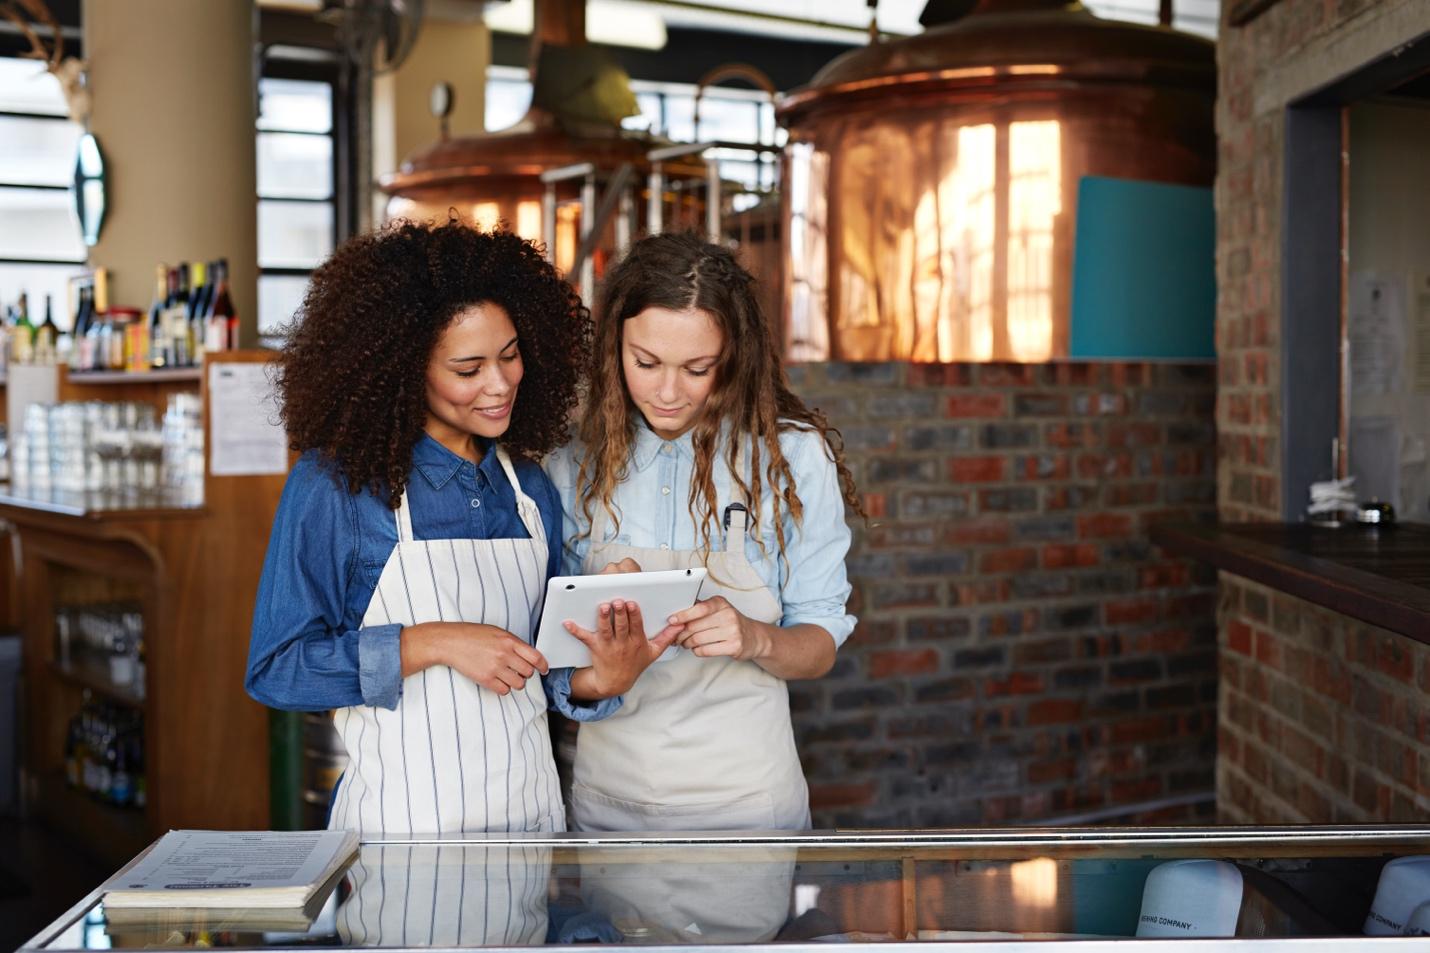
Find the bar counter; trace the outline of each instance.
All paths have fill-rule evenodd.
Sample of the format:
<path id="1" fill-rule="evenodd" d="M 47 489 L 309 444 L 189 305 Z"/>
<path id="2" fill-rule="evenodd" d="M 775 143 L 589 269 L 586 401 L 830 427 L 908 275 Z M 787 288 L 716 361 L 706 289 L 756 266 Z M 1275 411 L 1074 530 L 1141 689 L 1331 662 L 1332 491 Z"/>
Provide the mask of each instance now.
<path id="1" fill-rule="evenodd" d="M 736 946 L 826 951 L 830 942 L 882 949 L 925 949 L 959 940 L 959 949 L 1008 952 L 1065 944 L 1072 950 L 1345 950 L 1353 942 L 1375 949 L 1425 949 L 1424 937 L 1361 938 L 1384 869 L 1393 858 L 1430 854 L 1430 826 L 1393 827 L 1099 828 L 695 834 L 486 834 L 365 839 L 356 861 L 306 913 L 231 911 L 221 915 L 165 910 L 128 923 L 106 915 L 100 887 L 21 948 L 25 952 L 152 946 L 298 950 L 309 947 L 426 949 L 483 946 L 502 949 L 599 943 L 620 947 L 697 948 Z M 1430 898 L 1430 879 L 1420 878 L 1397 901 L 1407 908 Z M 1227 932 L 1196 938 L 1211 906 Z M 1380 900 L 1374 910 L 1408 919 L 1408 913 Z M 1134 936 L 1150 922 L 1163 926 L 1156 939 Z"/>
<path id="2" fill-rule="evenodd" d="M 1162 524 L 1151 527 L 1151 541 L 1172 553 L 1197 558 L 1223 570 L 1379 627 L 1430 644 L 1430 525 L 1402 524 L 1380 527 L 1353 524 L 1337 527 L 1296 524 L 1221 524 L 1206 525 Z"/>

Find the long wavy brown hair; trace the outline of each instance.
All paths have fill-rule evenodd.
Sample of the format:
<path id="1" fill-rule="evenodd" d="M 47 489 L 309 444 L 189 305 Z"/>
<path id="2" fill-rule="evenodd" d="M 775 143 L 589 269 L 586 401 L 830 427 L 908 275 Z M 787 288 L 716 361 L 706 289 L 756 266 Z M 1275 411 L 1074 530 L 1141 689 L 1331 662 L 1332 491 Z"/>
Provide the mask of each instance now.
<path id="1" fill-rule="evenodd" d="M 723 427 L 728 424 L 731 437 L 723 452 L 734 482 L 751 503 L 751 520 L 757 520 L 764 487 L 773 489 L 773 523 L 781 559 L 785 554 L 784 512 L 799 526 L 804 512 L 791 471 L 778 442 L 781 431 L 812 430 L 819 432 L 835 465 L 845 504 L 862 517 L 864 512 L 844 456 L 842 437 L 820 411 L 808 407 L 790 388 L 770 322 L 758 303 L 753 278 L 727 249 L 686 234 L 665 234 L 641 239 L 607 275 L 599 308 L 588 394 L 578 428 L 585 450 L 578 473 L 579 504 L 589 528 L 596 505 L 604 507 L 615 525 L 620 521 L 611 501 L 616 486 L 625 479 L 639 414 L 626 388 L 622 350 L 624 322 L 653 306 L 675 311 L 697 309 L 708 313 L 722 333 L 724 346 L 714 368 L 715 382 L 706 406 L 691 432 L 695 463 L 687 504 L 707 550 L 718 505 L 711 469 Z M 748 472 L 736 462 L 745 435 L 749 436 Z"/>
<path id="2" fill-rule="evenodd" d="M 422 435 L 427 413 L 426 370 L 438 337 L 458 313 L 476 304 L 493 303 L 504 308 L 516 328 L 524 369 L 509 427 L 499 442 L 514 456 L 536 460 L 563 442 L 589 357 L 592 330 L 589 312 L 536 246 L 505 230 L 481 231 L 454 219 L 442 224 L 398 221 L 343 243 L 314 273 L 276 363 L 275 384 L 281 400 L 281 416 L 292 450 L 315 450 L 352 493 L 369 490 L 397 508 L 411 469 L 413 449 Z"/>

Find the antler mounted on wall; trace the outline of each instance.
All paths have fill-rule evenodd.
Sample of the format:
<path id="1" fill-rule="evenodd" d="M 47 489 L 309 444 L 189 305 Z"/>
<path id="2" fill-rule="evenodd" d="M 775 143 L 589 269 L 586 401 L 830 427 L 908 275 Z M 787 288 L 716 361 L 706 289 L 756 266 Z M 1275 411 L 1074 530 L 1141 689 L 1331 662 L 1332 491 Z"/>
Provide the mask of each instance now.
<path id="1" fill-rule="evenodd" d="M 48 71 L 56 76 L 60 83 L 71 120 L 87 125 L 91 104 L 87 85 L 86 64 L 77 57 L 64 57 L 64 41 L 62 27 L 42 0 L 0 0 L 0 14 L 15 24 L 31 45 L 31 50 L 21 56 L 44 61 Z M 48 46 L 40 34 L 40 30 L 48 30 L 53 38 Z"/>

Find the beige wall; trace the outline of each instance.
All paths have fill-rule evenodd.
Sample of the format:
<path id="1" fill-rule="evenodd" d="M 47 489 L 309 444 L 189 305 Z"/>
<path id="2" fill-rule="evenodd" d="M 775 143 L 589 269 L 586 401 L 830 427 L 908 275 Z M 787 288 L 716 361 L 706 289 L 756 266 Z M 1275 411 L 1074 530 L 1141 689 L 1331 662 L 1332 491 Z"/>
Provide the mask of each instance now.
<path id="1" fill-rule="evenodd" d="M 152 297 L 155 264 L 228 257 L 232 297 L 240 315 L 243 345 L 256 341 L 256 233 L 255 112 L 252 39 L 255 7 L 251 0 L 85 0 L 83 18 L 93 109 L 91 127 L 105 153 L 109 184 L 108 213 L 101 240 L 90 252 L 90 264 L 113 270 L 111 304 L 147 307 Z"/>
<path id="2" fill-rule="evenodd" d="M 448 123 L 452 136 L 481 133 L 484 127 L 485 72 L 490 61 L 490 32 L 480 20 L 458 21 L 429 17 L 413 50 L 398 70 L 376 77 L 372 94 L 373 170 L 375 178 L 396 170 L 404 158 L 439 139 L 439 121 L 430 114 L 429 98 L 432 87 L 441 81 L 453 85 L 455 92 L 454 107 Z M 386 197 L 379 190 L 375 195 L 374 221 L 383 221 Z"/>

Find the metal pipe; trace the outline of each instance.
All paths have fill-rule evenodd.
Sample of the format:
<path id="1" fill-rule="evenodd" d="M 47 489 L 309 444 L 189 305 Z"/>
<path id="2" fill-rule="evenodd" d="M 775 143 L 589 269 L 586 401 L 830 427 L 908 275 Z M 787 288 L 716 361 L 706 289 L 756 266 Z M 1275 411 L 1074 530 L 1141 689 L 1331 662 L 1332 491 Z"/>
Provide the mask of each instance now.
<path id="1" fill-rule="evenodd" d="M 647 230 L 652 235 L 660 234 L 663 230 L 663 203 L 664 179 L 662 163 L 654 158 L 648 181 L 648 197 Z"/>
<path id="2" fill-rule="evenodd" d="M 717 159 L 711 157 L 706 157 L 706 222 L 707 240 L 712 243 L 719 243 L 721 230 L 721 183 Z"/>
<path id="3" fill-rule="evenodd" d="M 589 244 L 596 225 L 596 194 L 595 171 L 593 167 L 586 175 L 581 189 L 581 230 L 583 247 Z M 594 255 L 587 252 L 579 267 L 579 287 L 582 294 L 587 296 L 591 294 L 594 283 Z"/>

